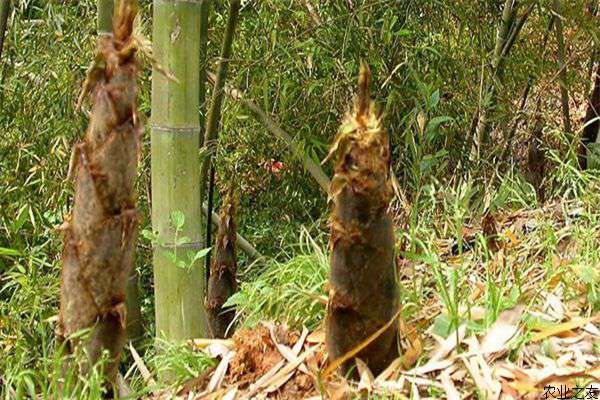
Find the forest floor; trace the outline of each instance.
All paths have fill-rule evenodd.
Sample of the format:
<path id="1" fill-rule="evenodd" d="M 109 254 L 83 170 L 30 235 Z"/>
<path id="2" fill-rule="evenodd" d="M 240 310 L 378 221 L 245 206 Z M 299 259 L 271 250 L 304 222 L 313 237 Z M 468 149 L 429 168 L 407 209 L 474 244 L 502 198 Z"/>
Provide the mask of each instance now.
<path id="1" fill-rule="evenodd" d="M 405 298 L 402 315 L 389 323 L 397 325 L 402 347 L 401 357 L 379 376 L 374 376 L 362 361 L 356 360 L 360 381 L 344 380 L 326 360 L 323 323 L 309 319 L 314 328 L 289 329 L 286 323 L 260 322 L 237 332 L 231 340 L 199 340 L 189 344 L 191 348 L 219 360 L 212 368 L 174 388 L 153 392 L 150 398 L 215 399 L 270 398 L 283 399 L 316 398 L 443 398 L 452 399 L 475 398 L 495 399 L 580 398 L 598 398 L 600 391 L 600 316 L 597 312 L 598 300 L 598 213 L 583 201 L 549 203 L 543 208 L 496 214 L 485 218 L 481 226 L 463 227 L 462 246 L 454 240 L 433 238 L 410 256 L 398 260 L 398 271 Z M 278 293 L 283 304 L 298 296 L 306 296 L 305 301 L 324 308 L 326 285 L 323 281 L 320 298 L 313 298 L 298 285 Z M 138 360 L 137 368 L 145 369 L 142 360 Z M 303 279 L 302 270 L 298 268 L 298 281 Z M 148 382 L 154 378 L 148 374 L 144 378 Z M 438 289 L 429 293 L 427 287 Z"/>

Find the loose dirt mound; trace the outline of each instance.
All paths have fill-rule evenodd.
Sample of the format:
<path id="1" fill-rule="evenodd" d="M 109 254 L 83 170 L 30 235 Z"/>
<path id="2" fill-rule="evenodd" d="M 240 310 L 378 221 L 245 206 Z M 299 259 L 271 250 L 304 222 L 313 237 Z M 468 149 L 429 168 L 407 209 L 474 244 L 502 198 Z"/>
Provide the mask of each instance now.
<path id="1" fill-rule="evenodd" d="M 235 355 L 231 361 L 227 378 L 228 382 L 234 382 L 242 388 L 253 382 L 273 368 L 277 363 L 283 361 L 283 357 L 273 342 L 269 329 L 265 325 L 261 325 L 254 329 L 245 329 L 240 331 L 233 336 L 234 343 Z M 298 336 L 286 331 L 285 329 L 280 326 L 274 329 L 277 342 L 286 346 L 290 346 L 297 341 Z"/>

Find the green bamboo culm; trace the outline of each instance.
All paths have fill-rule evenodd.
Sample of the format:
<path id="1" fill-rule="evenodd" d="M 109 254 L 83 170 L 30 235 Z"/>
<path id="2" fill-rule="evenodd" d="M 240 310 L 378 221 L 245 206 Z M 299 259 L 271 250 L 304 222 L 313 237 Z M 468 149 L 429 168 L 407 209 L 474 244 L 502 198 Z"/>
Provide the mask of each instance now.
<path id="1" fill-rule="evenodd" d="M 0 59 L 2 59 L 3 50 L 7 27 L 11 4 L 11 0 L 0 0 Z"/>
<path id="2" fill-rule="evenodd" d="M 156 65 L 153 75 L 152 94 L 152 136 L 151 140 L 152 176 L 152 223 L 154 232 L 158 235 L 153 252 L 156 328 L 157 337 L 173 342 L 182 342 L 188 339 L 205 336 L 206 320 L 203 304 L 205 281 L 200 261 L 181 269 L 176 262 L 187 260 L 190 253 L 194 253 L 203 248 L 202 237 L 202 211 L 200 199 L 200 164 L 198 158 L 201 131 L 198 117 L 200 85 L 200 40 L 203 2 L 199 0 L 155 0 L 153 11 L 153 37 Z M 183 223 L 174 224 L 171 217 L 176 214 L 183 216 Z"/>
<path id="3" fill-rule="evenodd" d="M 97 30 L 99 35 L 108 34 L 112 34 L 112 21 L 114 9 L 114 0 L 97 0 Z"/>
<path id="4" fill-rule="evenodd" d="M 481 147 L 489 142 L 490 138 L 490 120 L 497 104 L 498 96 L 498 90 L 503 81 L 505 59 L 508 49 L 507 45 L 510 39 L 511 33 L 515 25 L 516 13 L 519 6 L 519 2 L 515 0 L 505 0 L 501 21 L 497 33 L 494 51 L 490 66 L 490 75 L 491 81 L 488 85 L 486 92 L 489 98 L 488 103 L 480 112 L 476 127 L 473 143 L 470 154 L 470 160 L 474 161 L 480 158 Z"/>
<path id="5" fill-rule="evenodd" d="M 212 157 L 218 138 L 218 132 L 221 116 L 221 110 L 228 67 L 232 49 L 233 39 L 241 5 L 241 0 L 230 0 L 229 17 L 223 42 L 211 101 L 211 106 L 207 117 L 203 145 L 208 151 L 208 156 L 203 160 L 201 170 L 201 192 L 200 197 L 203 205 L 206 196 L 208 176 L 212 161 Z"/>

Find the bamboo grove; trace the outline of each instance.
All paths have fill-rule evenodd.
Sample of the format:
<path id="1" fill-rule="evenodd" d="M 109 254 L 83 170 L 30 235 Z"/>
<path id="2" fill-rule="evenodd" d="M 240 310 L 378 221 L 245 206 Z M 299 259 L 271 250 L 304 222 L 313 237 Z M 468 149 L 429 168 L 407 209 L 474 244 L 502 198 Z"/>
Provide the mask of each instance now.
<path id="1" fill-rule="evenodd" d="M 280 206 L 296 201 L 302 204 L 293 215 L 318 221 L 309 229 L 326 237 L 328 277 L 323 296 L 314 295 L 313 304 L 323 304 L 322 323 L 326 365 L 341 376 L 363 379 L 355 367 L 358 358 L 377 376 L 405 353 L 398 325 L 408 301 L 399 282 L 407 253 L 417 259 L 423 251 L 416 239 L 420 215 L 412 215 L 411 204 L 436 195 L 433 188 L 454 185 L 469 189 L 471 179 L 480 185 L 476 194 L 463 200 L 467 207 L 477 203 L 490 236 L 501 236 L 492 226 L 495 205 L 487 192 L 519 169 L 517 193 L 528 184 L 539 207 L 552 198 L 558 179 L 550 176 L 559 148 L 576 163 L 558 167 L 563 175 L 592 174 L 600 165 L 597 152 L 600 128 L 600 48 L 595 30 L 584 41 L 568 22 L 576 7 L 563 0 L 537 1 L 504 0 L 482 6 L 483 11 L 444 9 L 448 14 L 466 12 L 455 38 L 434 33 L 418 46 L 406 28 L 389 37 L 374 32 L 392 23 L 386 14 L 368 28 L 336 36 L 341 57 L 327 66 L 312 62 L 319 54 L 319 39 L 310 35 L 330 29 L 342 4 L 353 17 L 375 6 L 349 1 L 308 7 L 308 29 L 291 22 L 289 29 L 303 39 L 287 50 L 286 36 L 274 33 L 266 40 L 272 48 L 290 57 L 304 73 L 285 82 L 286 71 L 260 82 L 248 72 L 255 64 L 276 66 L 280 59 L 249 43 L 248 32 L 262 22 L 249 23 L 266 5 L 236 0 L 217 2 L 206 0 L 95 0 L 95 51 L 77 100 L 76 114 L 88 122 L 74 145 L 68 169 L 68 211 L 59 229 L 61 241 L 57 334 L 63 377 L 74 373 L 83 383 L 99 371 L 106 397 L 119 397 L 123 373 L 122 359 L 133 357 L 137 363 L 136 346 L 151 335 L 150 354 L 165 355 L 172 346 L 188 346 L 197 339 L 224 339 L 220 343 L 234 343 L 233 335 L 244 327 L 236 307 L 245 278 L 263 273 L 285 240 L 264 223 L 250 236 L 251 210 L 263 207 L 255 193 L 267 193 Z M 403 39 L 402 45 L 431 60 L 448 76 L 430 79 L 449 87 L 445 93 L 414 77 L 436 73 L 399 52 L 382 61 L 372 54 Z M 470 54 L 479 64 L 474 67 L 440 66 L 445 60 L 429 45 L 437 40 L 457 46 L 485 42 L 484 50 Z M 29 5 L 0 0 L 0 60 L 5 59 L 14 17 Z M 583 0 L 576 5 L 590 26 L 598 26 L 599 6 Z M 514 60 L 524 60 L 526 51 L 530 57 L 552 61 L 524 66 L 517 79 L 511 76 Z M 284 212 L 265 203 L 269 218 L 285 226 L 290 220 Z M 301 189 L 283 182 L 281 169 L 292 175 L 311 182 Z M 434 116 L 439 103 L 454 101 L 454 116 Z M 475 35 L 467 22 L 486 18 L 494 15 Z M 447 179 L 423 177 L 433 168 L 443 169 Z M 424 15 L 435 15 L 437 2 L 423 2 Z M 448 82 L 452 76 L 471 81 L 455 90 Z M 488 256 L 499 248 L 496 241 L 484 238 Z M 423 30 L 444 24 L 432 18 L 422 21 Z M 406 100 L 396 88 L 405 86 L 417 94 Z M 302 136 L 308 131 L 321 133 L 326 143 Z M 178 381 L 174 375 L 163 371 L 157 378 L 163 382 Z M 442 126 L 461 123 L 451 134 L 445 135 Z M 0 105 L 10 102 L 10 91 L 0 94 Z M 306 102 L 316 91 L 322 104 Z M 590 81 L 575 86 L 575 73 Z M 588 71 L 580 72 L 583 57 L 589 60 Z M 463 228 L 455 253 L 462 253 Z M 242 45 L 257 59 L 246 60 Z M 575 38 L 581 43 L 575 52 L 569 42 Z M 319 84 L 334 81 L 335 87 L 323 89 Z M 140 231 L 150 244 L 140 247 Z M 136 264 L 140 249 L 148 259 Z M 319 16 L 318 8 L 328 9 L 327 18 Z M 151 30 L 151 45 L 141 32 Z M 443 222 L 451 230 L 457 218 Z M 559 128 L 547 129 L 553 117 Z M 237 124 L 250 126 L 241 135 Z M 480 246 L 476 237 L 467 245 Z M 248 140 L 248 130 L 258 132 Z M 474 88 L 469 94 L 455 92 Z M 57 41 L 64 39 L 56 28 Z M 147 222 L 141 209 L 148 209 Z"/>

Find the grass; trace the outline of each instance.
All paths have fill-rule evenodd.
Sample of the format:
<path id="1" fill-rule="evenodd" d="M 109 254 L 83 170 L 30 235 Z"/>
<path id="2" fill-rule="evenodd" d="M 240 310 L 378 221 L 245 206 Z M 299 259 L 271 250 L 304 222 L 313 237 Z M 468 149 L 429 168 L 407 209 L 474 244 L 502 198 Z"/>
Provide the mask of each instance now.
<path id="1" fill-rule="evenodd" d="M 329 268 L 329 264 L 324 246 L 313 239 L 307 231 L 303 231 L 299 245 L 292 249 L 294 256 L 284 261 L 270 260 L 265 267 L 255 263 L 260 270 L 255 279 L 247 280 L 242 284 L 239 291 L 227 303 L 235 306 L 244 325 L 252 326 L 259 322 L 272 320 L 286 323 L 291 327 L 300 329 L 304 326 L 310 329 L 316 328 L 321 322 L 325 313 L 325 305 L 327 300 L 326 285 Z M 246 274 L 254 274 L 251 268 Z"/>

